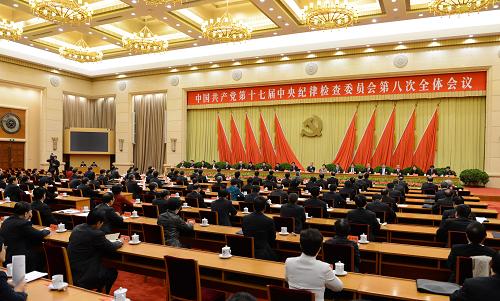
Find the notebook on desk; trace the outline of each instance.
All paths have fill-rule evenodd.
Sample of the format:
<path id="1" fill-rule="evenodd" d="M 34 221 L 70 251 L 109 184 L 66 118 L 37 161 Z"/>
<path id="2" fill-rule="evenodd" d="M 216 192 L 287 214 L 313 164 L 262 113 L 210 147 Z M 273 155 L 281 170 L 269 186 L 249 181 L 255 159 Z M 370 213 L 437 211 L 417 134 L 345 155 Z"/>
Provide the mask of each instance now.
<path id="1" fill-rule="evenodd" d="M 431 208 L 434 206 L 431 204 L 424 204 L 423 203 L 422 208 Z"/>
<path id="2" fill-rule="evenodd" d="M 435 294 L 444 295 L 448 296 L 452 294 L 461 287 L 457 284 L 448 282 L 435 281 L 426 279 L 417 279 L 416 282 L 418 292 L 428 293 Z"/>
<path id="3" fill-rule="evenodd" d="M 500 239 L 500 232 L 492 232 L 493 237 L 496 239 Z"/>

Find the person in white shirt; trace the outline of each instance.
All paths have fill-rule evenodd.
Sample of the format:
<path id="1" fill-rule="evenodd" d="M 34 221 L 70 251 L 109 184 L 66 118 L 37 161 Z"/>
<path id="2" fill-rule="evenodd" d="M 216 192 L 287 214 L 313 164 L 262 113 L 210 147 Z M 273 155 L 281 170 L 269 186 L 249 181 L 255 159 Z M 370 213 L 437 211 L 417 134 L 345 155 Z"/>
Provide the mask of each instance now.
<path id="1" fill-rule="evenodd" d="M 343 288 L 343 284 L 341 280 L 336 277 L 332 268 L 329 264 L 316 259 L 316 257 L 321 249 L 323 241 L 323 235 L 316 229 L 306 229 L 301 232 L 300 237 L 300 244 L 302 252 L 301 256 L 287 259 L 285 263 L 285 279 L 291 289 L 298 289 L 310 291 L 315 294 L 315 301 L 324 301 L 325 286 L 334 292 L 340 292 Z"/>

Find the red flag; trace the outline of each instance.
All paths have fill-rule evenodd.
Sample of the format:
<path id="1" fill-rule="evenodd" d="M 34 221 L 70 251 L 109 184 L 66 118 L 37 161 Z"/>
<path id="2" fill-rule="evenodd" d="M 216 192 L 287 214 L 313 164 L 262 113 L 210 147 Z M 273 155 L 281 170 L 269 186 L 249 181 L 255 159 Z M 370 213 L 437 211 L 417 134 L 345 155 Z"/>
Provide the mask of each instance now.
<path id="1" fill-rule="evenodd" d="M 246 154 L 244 146 L 240 136 L 239 131 L 237 127 L 232 114 L 231 115 L 231 142 L 232 158 L 234 161 L 234 163 L 241 161 L 245 161 Z"/>
<path id="2" fill-rule="evenodd" d="M 277 162 L 282 163 L 290 163 L 295 162 L 295 165 L 301 170 L 305 170 L 295 155 L 292 149 L 288 143 L 286 138 L 284 134 L 280 123 L 276 114 L 275 115 L 274 119 L 275 125 L 275 140 L 276 154 Z"/>
<path id="3" fill-rule="evenodd" d="M 228 162 L 232 163 L 231 156 L 231 152 L 227 138 L 226 134 L 219 116 L 218 117 L 217 129 L 218 135 L 218 145 L 219 161 Z"/>
<path id="4" fill-rule="evenodd" d="M 417 147 L 413 157 L 413 161 L 415 165 L 425 171 L 434 163 L 436 148 L 437 133 L 438 123 L 438 110 L 437 107 L 421 139 Z"/>
<path id="5" fill-rule="evenodd" d="M 258 163 L 262 161 L 262 155 L 260 151 L 250 122 L 247 115 L 246 114 L 245 123 L 245 137 L 246 153 L 246 157 L 248 162 L 253 162 L 254 164 Z"/>
<path id="6" fill-rule="evenodd" d="M 394 138 L 395 116 L 395 107 L 393 110 L 386 125 L 375 150 L 371 160 L 371 166 L 375 167 L 379 166 L 383 164 L 389 165 L 391 161 L 391 157 L 393 148 Z"/>
<path id="7" fill-rule="evenodd" d="M 372 114 L 371 118 L 366 128 L 362 138 L 359 144 L 355 155 L 353 161 L 356 165 L 357 164 L 365 165 L 370 162 L 371 157 L 373 149 L 373 143 L 375 128 L 375 122 L 376 110 L 374 110 Z"/>
<path id="8" fill-rule="evenodd" d="M 411 167 L 413 163 L 413 156 L 415 141 L 415 109 L 414 109 L 404 131 L 396 148 L 392 156 L 391 162 L 391 166 L 395 166 L 399 164 L 402 168 Z"/>
<path id="9" fill-rule="evenodd" d="M 276 162 L 276 155 L 272 144 L 271 139 L 263 118 L 261 113 L 260 116 L 260 144 L 263 162 L 265 162 L 274 166 Z"/>
<path id="10" fill-rule="evenodd" d="M 347 169 L 352 162 L 355 141 L 356 135 L 356 127 L 357 111 L 356 111 L 347 130 L 346 134 L 341 145 L 339 149 L 336 157 L 333 162 L 340 165 L 344 170 Z"/>

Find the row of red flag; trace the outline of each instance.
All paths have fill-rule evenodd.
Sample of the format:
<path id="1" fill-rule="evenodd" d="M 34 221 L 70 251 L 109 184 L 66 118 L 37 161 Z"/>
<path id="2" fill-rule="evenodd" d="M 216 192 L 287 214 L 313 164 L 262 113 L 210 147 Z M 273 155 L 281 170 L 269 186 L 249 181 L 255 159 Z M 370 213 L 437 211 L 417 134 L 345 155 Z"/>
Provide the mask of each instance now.
<path id="1" fill-rule="evenodd" d="M 304 169 L 303 168 L 286 139 L 277 115 L 274 116 L 275 130 L 275 146 L 273 147 L 269 133 L 261 113 L 260 118 L 260 149 L 257 143 L 251 124 L 247 115 L 245 118 L 245 148 L 232 114 L 231 115 L 231 143 L 230 146 L 225 131 L 219 116 L 218 117 L 217 132 L 218 130 L 218 144 L 219 160 L 233 164 L 240 161 L 257 163 L 264 162 L 271 164 L 273 167 L 276 163 L 295 162 L 300 169 Z"/>
<path id="2" fill-rule="evenodd" d="M 375 126 L 376 109 L 373 113 L 363 135 L 355 153 L 354 150 L 356 135 L 356 128 L 357 112 L 355 113 L 347 130 L 346 134 L 336 157 L 333 162 L 338 164 L 345 169 L 352 163 L 357 164 L 365 165 L 369 163 L 374 167 L 379 166 L 383 164 L 394 167 L 399 164 L 403 168 L 415 165 L 426 171 L 434 163 L 436 146 L 438 122 L 438 110 L 436 109 L 428 124 L 415 150 L 415 128 L 416 114 L 414 109 L 409 119 L 405 129 L 396 148 L 394 150 L 395 108 L 394 108 L 385 127 L 375 150 L 372 155 Z"/>

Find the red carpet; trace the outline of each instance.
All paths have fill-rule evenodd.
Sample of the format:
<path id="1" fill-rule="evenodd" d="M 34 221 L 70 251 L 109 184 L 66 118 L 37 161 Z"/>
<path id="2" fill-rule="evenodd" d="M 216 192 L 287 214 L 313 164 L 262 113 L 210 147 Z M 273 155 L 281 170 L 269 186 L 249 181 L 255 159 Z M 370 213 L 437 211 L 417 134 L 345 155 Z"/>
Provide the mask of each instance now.
<path id="1" fill-rule="evenodd" d="M 142 275 L 130 273 L 123 271 L 119 271 L 118 277 L 110 293 L 111 295 L 117 288 L 122 287 L 128 289 L 127 298 L 129 298 L 133 301 L 166 301 L 166 290 L 163 278 L 161 279 L 148 276 L 145 283 L 145 277 Z"/>

